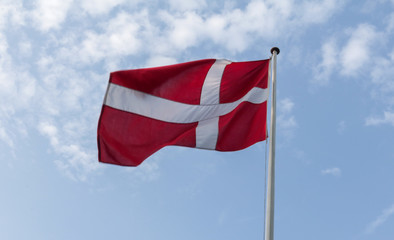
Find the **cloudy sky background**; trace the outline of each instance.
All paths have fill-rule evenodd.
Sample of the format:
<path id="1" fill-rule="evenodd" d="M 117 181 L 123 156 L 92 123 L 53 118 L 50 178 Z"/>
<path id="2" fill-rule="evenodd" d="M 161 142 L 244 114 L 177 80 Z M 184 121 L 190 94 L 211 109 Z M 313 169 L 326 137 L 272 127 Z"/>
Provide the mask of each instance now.
<path id="1" fill-rule="evenodd" d="M 117 0 L 40 0 L 36 1 L 0 0 L 0 155 L 2 166 L 0 170 L 0 239 L 134 239 L 138 240 L 185 239 L 262 239 L 264 228 L 264 190 L 266 142 L 259 143 L 248 149 L 232 153 L 222 153 L 169 146 L 155 154 L 137 168 L 128 168 L 97 163 L 96 128 L 109 73 L 118 70 L 162 65 L 207 58 L 224 58 L 236 61 L 269 58 L 271 47 L 277 46 L 282 50 L 278 57 L 277 176 L 275 239 L 318 239 L 393 240 L 394 233 L 394 0 L 347 1 L 331 0 L 259 0 L 245 1 L 171 0 L 167 1 Z"/>

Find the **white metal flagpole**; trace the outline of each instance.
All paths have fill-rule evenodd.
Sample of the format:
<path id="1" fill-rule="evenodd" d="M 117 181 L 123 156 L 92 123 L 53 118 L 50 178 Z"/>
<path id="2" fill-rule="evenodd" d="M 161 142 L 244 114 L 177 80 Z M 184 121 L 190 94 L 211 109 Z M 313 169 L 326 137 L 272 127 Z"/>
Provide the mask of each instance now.
<path id="1" fill-rule="evenodd" d="M 275 47 L 271 49 L 272 57 L 271 62 L 272 60 L 272 82 L 271 113 L 270 124 L 269 147 L 269 155 L 267 185 L 267 192 L 266 215 L 265 236 L 265 240 L 274 240 L 274 200 L 275 194 L 274 190 L 275 186 L 275 146 L 276 124 L 276 68 L 277 56 L 280 52 L 279 48 Z"/>

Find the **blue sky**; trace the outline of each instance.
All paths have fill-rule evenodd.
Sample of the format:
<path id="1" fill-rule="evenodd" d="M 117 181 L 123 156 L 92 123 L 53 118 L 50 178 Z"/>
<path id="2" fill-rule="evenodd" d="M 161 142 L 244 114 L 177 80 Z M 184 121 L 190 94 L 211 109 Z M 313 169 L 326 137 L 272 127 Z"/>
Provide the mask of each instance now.
<path id="1" fill-rule="evenodd" d="M 262 239 L 264 228 L 264 190 L 266 143 L 259 143 L 243 151 L 224 153 L 177 147 L 168 147 L 156 153 L 137 168 L 128 168 L 97 163 L 96 127 L 110 71 L 168 64 L 207 58 L 224 58 L 236 61 L 269 58 L 271 47 L 278 46 L 281 50 L 278 61 L 277 157 L 275 239 L 366 240 L 393 240 L 394 231 L 394 1 L 284 0 L 221 1 L 193 0 L 145 1 L 107 0 L 40 0 L 36 1 L 0 0 L 0 155 L 2 166 L 0 170 L 0 239 L 119 239 L 151 240 L 170 239 Z"/>

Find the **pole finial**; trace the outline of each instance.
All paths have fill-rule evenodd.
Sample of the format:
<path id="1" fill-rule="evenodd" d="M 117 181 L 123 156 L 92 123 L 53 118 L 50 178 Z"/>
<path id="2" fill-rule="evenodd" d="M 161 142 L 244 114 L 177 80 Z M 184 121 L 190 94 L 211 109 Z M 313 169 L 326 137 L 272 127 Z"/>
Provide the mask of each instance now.
<path id="1" fill-rule="evenodd" d="M 275 50 L 277 55 L 280 53 L 280 49 L 278 47 L 274 47 L 272 48 L 271 49 L 271 53 L 272 55 Z"/>

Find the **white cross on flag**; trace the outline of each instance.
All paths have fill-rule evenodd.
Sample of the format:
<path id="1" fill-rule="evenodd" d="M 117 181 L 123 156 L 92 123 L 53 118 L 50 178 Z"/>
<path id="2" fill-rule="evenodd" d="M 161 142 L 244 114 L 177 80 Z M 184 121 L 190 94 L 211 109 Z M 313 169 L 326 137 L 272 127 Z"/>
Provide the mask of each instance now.
<path id="1" fill-rule="evenodd" d="M 99 162 L 128 166 L 137 166 L 156 151 L 168 145 L 173 145 L 222 151 L 234 151 L 243 149 L 266 139 L 266 117 L 267 111 L 269 59 L 265 60 L 242 62 L 232 62 L 225 60 L 206 59 L 167 66 L 153 68 L 119 71 L 111 73 L 108 88 L 102 109 L 98 127 Z"/>

